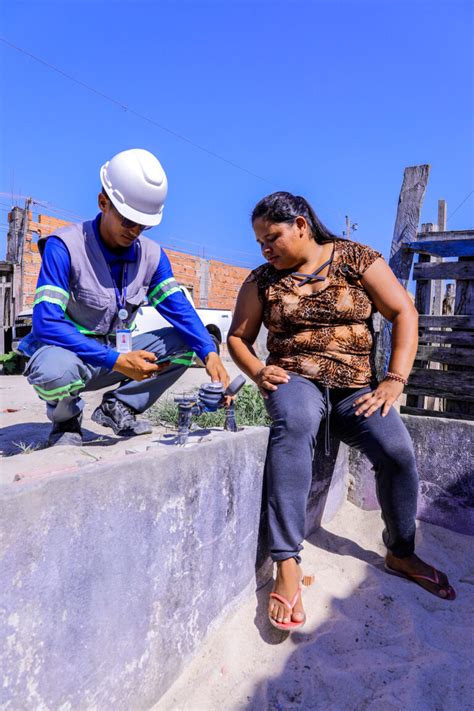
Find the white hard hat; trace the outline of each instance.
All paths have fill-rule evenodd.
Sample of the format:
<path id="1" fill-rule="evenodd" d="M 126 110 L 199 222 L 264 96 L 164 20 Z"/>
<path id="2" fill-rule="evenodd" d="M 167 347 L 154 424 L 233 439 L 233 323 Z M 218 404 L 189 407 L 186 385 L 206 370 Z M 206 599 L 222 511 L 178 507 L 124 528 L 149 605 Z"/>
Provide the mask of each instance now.
<path id="1" fill-rule="evenodd" d="M 100 174 L 101 183 L 107 195 L 118 212 L 124 217 L 139 224 L 147 226 L 156 226 L 161 222 L 164 204 L 167 194 L 168 187 L 166 175 L 158 159 L 149 151 L 142 149 L 130 149 L 119 153 L 101 167 Z"/>

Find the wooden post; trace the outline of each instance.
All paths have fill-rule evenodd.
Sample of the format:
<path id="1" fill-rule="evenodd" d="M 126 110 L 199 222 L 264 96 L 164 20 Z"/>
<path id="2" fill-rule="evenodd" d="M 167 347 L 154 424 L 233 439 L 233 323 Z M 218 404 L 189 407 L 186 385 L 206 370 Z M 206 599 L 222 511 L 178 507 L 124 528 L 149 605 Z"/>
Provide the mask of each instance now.
<path id="1" fill-rule="evenodd" d="M 428 164 L 406 168 L 400 193 L 389 261 L 389 265 L 402 285 L 406 288 L 408 283 L 413 259 L 413 254 L 404 249 L 406 245 L 415 240 L 418 228 L 421 210 L 429 175 L 430 166 Z M 383 319 L 375 356 L 377 373 L 380 378 L 385 374 L 390 356 L 391 344 L 391 324 Z"/>
<path id="2" fill-rule="evenodd" d="M 6 293 L 8 286 L 6 282 L 6 276 L 0 276 L 0 354 L 5 354 L 5 339 L 4 337 L 6 328 L 8 327 L 7 318 L 5 318 L 5 314 L 6 310 L 5 307 L 7 299 L 7 294 Z"/>
<path id="3" fill-rule="evenodd" d="M 419 314 L 423 314 L 430 315 L 432 307 L 432 289 L 433 281 L 428 279 L 424 279 L 416 281 L 415 298 L 415 306 Z M 408 394 L 406 400 L 406 405 L 412 407 L 434 409 L 434 398 L 427 398 L 425 403 L 425 396 Z M 419 254 L 417 262 L 419 264 L 428 263 L 432 261 L 431 255 L 423 254 Z M 437 232 L 437 226 L 431 223 L 427 223 L 422 226 L 423 232 Z M 415 360 L 414 365 L 420 368 L 429 368 L 429 362 L 420 362 Z"/>
<path id="4" fill-rule="evenodd" d="M 441 315 L 442 311 L 442 296 L 444 283 L 443 280 L 433 280 L 431 313 L 434 315 Z M 447 224 L 447 205 L 445 200 L 438 200 L 438 217 L 437 232 L 445 232 Z M 443 262 L 443 257 L 433 257 L 432 261 L 437 262 Z"/>
<path id="5" fill-rule="evenodd" d="M 445 232 L 447 228 L 447 204 L 445 200 L 440 199 L 438 202 L 438 221 L 437 223 L 439 232 Z"/>
<path id="6" fill-rule="evenodd" d="M 454 311 L 455 315 L 474 315 L 474 279 L 464 279 L 456 281 L 456 290 Z M 474 416 L 474 402 L 466 401 L 460 398 L 459 400 L 449 399 L 446 400 L 446 412 L 459 412 L 470 416 Z M 462 366 L 458 364 L 453 366 L 449 366 L 449 370 L 466 371 L 472 373 L 474 369 L 472 365 Z M 458 262 L 463 263 L 467 262 L 474 263 L 474 257 L 466 257 L 460 256 Z M 474 361 L 471 356 L 471 363 Z M 471 346 L 470 351 L 474 350 Z"/>
<path id="7" fill-rule="evenodd" d="M 431 294 L 430 313 L 433 315 L 438 316 L 442 314 L 443 303 L 442 298 L 444 283 L 443 279 L 437 279 L 431 281 Z M 447 227 L 447 205 L 445 200 L 438 200 L 438 215 L 437 232 L 445 232 Z M 440 399 L 432 396 L 425 397 L 425 408 L 432 411 L 437 411 L 441 409 L 441 404 Z M 425 364 L 430 368 L 437 370 L 442 370 L 442 364 L 435 362 Z M 444 258 L 434 255 L 431 259 L 432 262 L 442 263 Z"/>

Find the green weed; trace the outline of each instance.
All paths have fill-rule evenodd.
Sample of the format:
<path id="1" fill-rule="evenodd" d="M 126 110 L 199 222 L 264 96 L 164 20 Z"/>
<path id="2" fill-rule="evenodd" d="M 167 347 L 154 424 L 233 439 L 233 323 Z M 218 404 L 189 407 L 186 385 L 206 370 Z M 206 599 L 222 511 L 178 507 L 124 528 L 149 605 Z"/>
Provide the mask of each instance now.
<path id="1" fill-rule="evenodd" d="M 262 397 L 255 386 L 246 383 L 237 396 L 235 409 L 237 424 L 241 426 L 270 426 L 270 420 L 266 411 Z M 166 426 L 176 428 L 178 423 L 178 405 L 169 399 L 158 403 L 148 411 L 147 416 L 156 425 Z M 215 412 L 206 412 L 199 416 L 194 416 L 191 421 L 203 428 L 223 427 L 225 420 L 225 412 L 223 408 Z"/>

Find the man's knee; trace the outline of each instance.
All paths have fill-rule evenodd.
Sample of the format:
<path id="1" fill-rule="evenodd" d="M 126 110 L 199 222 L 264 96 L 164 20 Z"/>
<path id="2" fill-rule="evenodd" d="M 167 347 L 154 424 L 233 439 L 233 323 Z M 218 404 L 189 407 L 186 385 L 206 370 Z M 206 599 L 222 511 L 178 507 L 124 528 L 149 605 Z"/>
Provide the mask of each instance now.
<path id="1" fill-rule="evenodd" d="M 31 359 L 25 371 L 26 377 L 39 396 L 48 402 L 55 402 L 65 397 L 73 396 L 85 387 L 87 379 L 87 370 L 84 364 L 77 355 L 63 348 L 51 346 L 39 350 Z"/>

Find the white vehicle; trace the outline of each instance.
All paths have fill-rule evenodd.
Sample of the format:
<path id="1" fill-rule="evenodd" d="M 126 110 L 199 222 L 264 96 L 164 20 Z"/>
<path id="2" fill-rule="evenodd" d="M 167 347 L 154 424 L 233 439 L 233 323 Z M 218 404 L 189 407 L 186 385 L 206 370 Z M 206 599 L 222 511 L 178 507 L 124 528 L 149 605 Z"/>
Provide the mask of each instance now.
<path id="1" fill-rule="evenodd" d="M 186 297 L 195 309 L 209 333 L 213 338 L 219 353 L 220 344 L 226 342 L 229 329 L 231 324 L 232 314 L 231 310 L 223 310 L 207 308 L 196 308 L 191 295 L 186 287 L 180 286 L 181 289 Z M 152 306 L 148 304 L 145 304 L 140 307 L 135 320 L 136 328 L 132 335 L 137 335 L 165 327 L 169 325 L 165 318 Z"/>
<path id="2" fill-rule="evenodd" d="M 205 308 L 200 308 L 196 311 L 213 339 L 219 353 L 221 343 L 225 343 L 230 327 L 232 315 L 231 310 L 224 310 Z M 165 318 L 151 305 L 144 303 L 137 312 L 135 323 L 136 327 L 133 332 L 133 336 L 170 326 Z M 32 325 L 32 309 L 23 311 L 16 316 L 13 329 L 12 344 L 12 350 L 21 355 L 18 349 L 19 342 L 30 332 Z M 181 286 L 183 293 L 194 307 L 192 296 L 186 287 Z"/>

